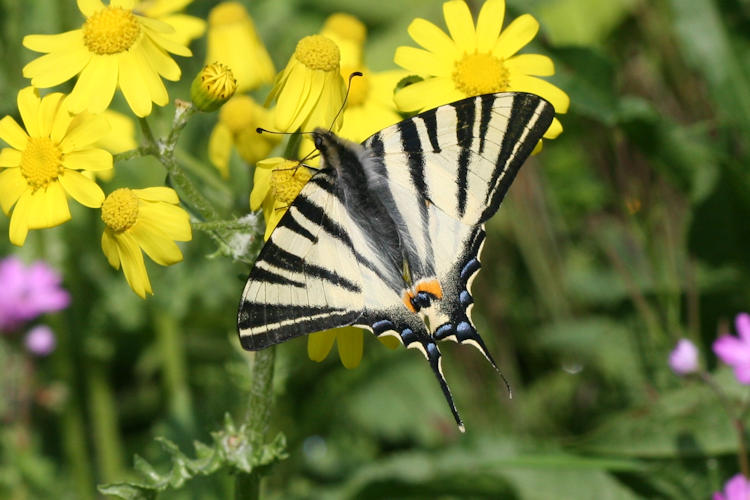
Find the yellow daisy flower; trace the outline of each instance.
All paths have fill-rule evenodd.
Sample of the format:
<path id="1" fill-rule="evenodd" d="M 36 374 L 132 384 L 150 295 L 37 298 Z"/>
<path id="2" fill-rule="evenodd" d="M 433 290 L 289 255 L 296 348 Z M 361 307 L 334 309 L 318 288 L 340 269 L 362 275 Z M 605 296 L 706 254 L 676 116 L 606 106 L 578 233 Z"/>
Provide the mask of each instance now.
<path id="1" fill-rule="evenodd" d="M 219 119 L 209 138 L 208 153 L 210 161 L 221 173 L 224 178 L 228 178 L 229 172 L 228 168 L 232 145 L 236 148 L 241 158 L 250 165 L 265 157 L 280 140 L 280 136 L 275 134 L 257 134 L 257 127 L 272 128 L 272 112 L 257 103 L 250 97 L 246 95 L 236 95 L 223 105 L 219 112 Z"/>
<path id="2" fill-rule="evenodd" d="M 340 53 L 338 46 L 331 40 L 321 35 L 311 35 L 300 40 L 293 55 L 284 70 L 278 74 L 267 102 L 276 100 L 275 121 L 276 129 L 285 132 L 293 132 L 301 129 L 308 131 L 315 127 L 332 127 L 337 131 L 341 122 L 332 123 L 343 102 L 346 88 L 340 73 L 339 63 Z"/>
<path id="3" fill-rule="evenodd" d="M 170 26 L 158 20 L 144 17 L 133 12 L 135 0 L 112 0 L 107 7 L 99 0 L 78 0 L 78 7 L 87 18 L 82 28 L 55 35 L 27 35 L 22 42 L 26 48 L 46 54 L 26 64 L 22 73 L 35 87 L 46 88 L 60 84 L 79 74 L 78 79 L 66 103 L 72 113 L 85 111 L 102 112 L 109 106 L 116 88 L 120 89 L 133 112 L 140 117 L 151 114 L 152 102 L 162 107 L 169 102 L 167 91 L 160 77 L 175 81 L 180 78 L 181 71 L 168 52 L 183 56 L 193 55 L 188 48 L 173 41 L 165 35 L 174 31 Z"/>
<path id="4" fill-rule="evenodd" d="M 501 91 L 521 91 L 536 94 L 548 100 L 559 115 L 568 111 L 569 96 L 556 86 L 536 76 L 554 75 L 554 65 L 549 57 L 537 54 L 515 54 L 534 38 L 539 28 L 538 22 L 528 14 L 519 17 L 502 30 L 505 8 L 505 0 L 488 0 L 483 4 L 475 27 L 469 8 L 463 0 L 451 0 L 443 4 L 443 12 L 450 36 L 428 21 L 417 18 L 408 27 L 409 34 L 423 49 L 402 46 L 397 48 L 394 60 L 398 65 L 425 78 L 425 80 L 405 87 L 396 93 L 395 100 L 398 107 L 405 111 L 418 111 L 431 108 L 471 96 Z M 543 137 L 556 138 L 563 130 L 556 117 Z"/>
<path id="5" fill-rule="evenodd" d="M 192 3 L 193 0 L 142 0 L 137 3 L 133 12 L 140 13 L 147 17 L 159 20 L 168 24 L 174 28 L 174 32 L 170 33 L 165 33 L 164 36 L 181 45 L 188 45 L 190 41 L 203 35 L 206 28 L 206 22 L 200 18 L 180 13 L 188 4 Z"/>
<path id="6" fill-rule="evenodd" d="M 238 83 L 238 93 L 254 89 L 273 80 L 275 71 L 271 58 L 257 33 L 253 22 L 243 5 L 237 2 L 223 2 L 212 9 L 209 15 L 209 25 L 208 29 L 206 63 L 211 63 L 217 61 L 227 65 L 232 71 Z"/>
<path id="7" fill-rule="evenodd" d="M 343 124 L 339 135 L 355 142 L 361 142 L 377 131 L 398 122 L 402 119 L 395 106 L 393 98 L 393 92 L 398 82 L 409 74 L 402 70 L 395 70 L 373 73 L 365 68 L 361 67 L 353 70 L 361 72 L 363 76 L 352 78 L 346 106 L 343 113 Z"/>
<path id="8" fill-rule="evenodd" d="M 78 171 L 104 171 L 112 168 L 112 156 L 108 151 L 91 146 L 109 130 L 106 120 L 100 116 L 85 114 L 74 116 L 67 111 L 64 94 L 56 93 L 40 98 L 35 88 L 27 87 L 19 92 L 17 98 L 18 108 L 26 131 L 11 117 L 6 115 L 0 122 L 0 138 L 11 147 L 0 150 L 0 206 L 6 215 L 10 214 L 11 208 L 15 205 L 11 217 L 9 232 L 10 241 L 16 245 L 23 246 L 29 229 L 36 229 L 52 227 L 62 224 L 71 218 L 68 203 L 68 195 L 86 207 L 96 208 L 102 205 L 104 194 L 98 185 Z"/>
<path id="9" fill-rule="evenodd" d="M 152 187 L 144 189 L 120 188 L 109 194 L 102 205 L 101 217 L 105 224 L 105 229 L 102 235 L 102 249 L 111 266 L 118 270 L 122 266 L 125 277 L 132 290 L 142 298 L 146 299 L 146 294 L 153 294 L 142 254 L 142 250 L 157 264 L 167 266 L 180 262 L 183 258 L 181 251 L 174 241 L 190 241 L 192 236 L 188 213 L 178 206 L 179 200 L 175 190 L 165 187 Z"/>

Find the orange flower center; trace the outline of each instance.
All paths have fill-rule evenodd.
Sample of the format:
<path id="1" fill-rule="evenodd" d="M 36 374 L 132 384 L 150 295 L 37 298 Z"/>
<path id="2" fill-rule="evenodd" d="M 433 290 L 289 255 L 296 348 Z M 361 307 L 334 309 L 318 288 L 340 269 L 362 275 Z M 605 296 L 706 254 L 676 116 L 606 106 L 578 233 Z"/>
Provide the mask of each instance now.
<path id="1" fill-rule="evenodd" d="M 490 54 L 484 53 L 476 53 L 474 54 L 467 54 L 460 60 L 456 62 L 454 71 L 452 75 L 456 88 L 468 96 L 472 96 L 505 91 L 509 86 L 509 73 L 502 60 Z"/>
<path id="2" fill-rule="evenodd" d="M 100 10 L 87 19 L 83 26 L 84 45 L 92 52 L 99 55 L 115 54 L 128 50 L 137 40 L 141 32 L 141 27 L 135 15 L 129 10 L 118 7 L 108 7 Z"/>
<path id="3" fill-rule="evenodd" d="M 297 44 L 294 56 L 297 60 L 311 70 L 333 71 L 338 70 L 340 58 L 340 52 L 338 47 L 333 41 L 326 37 L 321 35 L 312 35 L 303 38 Z"/>
<path id="4" fill-rule="evenodd" d="M 56 144 L 50 139 L 45 137 L 40 138 L 32 137 L 28 141 L 26 147 L 22 153 L 21 160 L 21 173 L 33 190 L 46 186 L 51 182 L 55 181 L 63 172 L 64 167 L 61 162 L 62 158 L 62 152 Z"/>
<path id="5" fill-rule="evenodd" d="M 105 200 L 101 208 L 101 217 L 108 228 L 115 232 L 121 232 L 125 231 L 134 225 L 138 216 L 138 198 L 132 190 L 127 188 L 120 188 L 109 194 Z"/>

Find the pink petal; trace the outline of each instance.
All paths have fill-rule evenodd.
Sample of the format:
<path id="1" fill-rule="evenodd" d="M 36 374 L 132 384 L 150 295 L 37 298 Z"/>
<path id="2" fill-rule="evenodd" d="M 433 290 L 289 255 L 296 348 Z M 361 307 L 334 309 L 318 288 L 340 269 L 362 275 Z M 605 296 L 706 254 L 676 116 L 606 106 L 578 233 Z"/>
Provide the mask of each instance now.
<path id="1" fill-rule="evenodd" d="M 717 356 L 725 363 L 730 365 L 745 364 L 750 364 L 750 344 L 730 335 L 726 334 L 718 338 L 714 343 L 712 347 Z"/>
<path id="2" fill-rule="evenodd" d="M 750 314 L 746 313 L 738 313 L 735 319 L 735 324 L 737 332 L 740 338 L 744 339 L 746 341 L 750 342 Z"/>

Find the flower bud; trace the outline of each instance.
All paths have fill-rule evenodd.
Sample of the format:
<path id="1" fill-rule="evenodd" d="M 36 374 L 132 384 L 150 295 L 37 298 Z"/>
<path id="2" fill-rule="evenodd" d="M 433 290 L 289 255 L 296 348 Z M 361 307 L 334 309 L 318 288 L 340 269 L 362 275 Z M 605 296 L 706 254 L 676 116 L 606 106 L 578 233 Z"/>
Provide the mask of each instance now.
<path id="1" fill-rule="evenodd" d="M 195 106 L 200 110 L 206 112 L 211 112 L 216 110 L 234 95 L 237 89 L 237 82 L 230 68 L 218 62 L 207 65 L 203 68 L 192 82 L 191 89 L 191 98 Z"/>

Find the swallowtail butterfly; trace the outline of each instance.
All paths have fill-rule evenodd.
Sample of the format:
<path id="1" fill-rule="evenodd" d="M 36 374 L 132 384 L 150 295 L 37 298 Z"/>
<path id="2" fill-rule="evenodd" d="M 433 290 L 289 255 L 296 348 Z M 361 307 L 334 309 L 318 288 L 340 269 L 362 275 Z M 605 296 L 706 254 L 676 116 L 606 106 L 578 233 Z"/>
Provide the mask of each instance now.
<path id="1" fill-rule="evenodd" d="M 449 340 L 476 347 L 496 369 L 497 366 L 471 321 L 471 284 L 480 267 L 480 255 L 485 237 L 484 223 L 497 211 L 518 170 L 548 128 L 554 115 L 553 106 L 538 96 L 525 93 L 497 93 L 468 98 L 427 111 L 382 130 L 358 145 L 321 128 L 313 132 L 313 140 L 322 158 L 321 167 L 299 193 L 260 252 L 244 289 L 238 313 L 238 328 L 242 347 L 255 351 L 300 335 L 351 324 L 371 331 L 377 336 L 394 335 L 404 346 L 418 350 L 427 358 L 461 431 L 465 430 L 443 374 L 437 342 Z"/>

